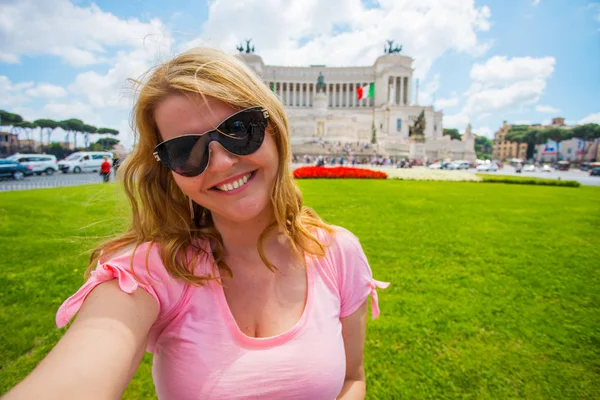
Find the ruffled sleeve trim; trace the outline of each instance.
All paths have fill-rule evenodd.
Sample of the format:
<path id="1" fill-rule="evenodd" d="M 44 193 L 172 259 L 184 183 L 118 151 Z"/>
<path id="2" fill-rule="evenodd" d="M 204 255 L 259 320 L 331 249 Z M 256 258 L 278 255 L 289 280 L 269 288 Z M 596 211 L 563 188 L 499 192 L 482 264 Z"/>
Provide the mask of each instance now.
<path id="1" fill-rule="evenodd" d="M 99 265 L 96 270 L 92 271 L 89 279 L 75 294 L 67 299 L 59 308 L 56 315 L 56 324 L 58 328 L 65 327 L 68 323 L 79 310 L 86 298 L 93 289 L 100 284 L 109 281 L 117 278 L 120 289 L 126 293 L 131 294 L 140 286 L 152 296 L 160 306 L 160 302 L 155 292 L 144 285 L 140 285 L 138 281 L 134 278 L 132 274 L 120 267 L 113 264 L 108 263 Z"/>
<path id="2" fill-rule="evenodd" d="M 368 282 L 370 289 L 370 293 L 372 300 L 371 304 L 372 308 L 372 320 L 376 319 L 380 314 L 380 310 L 378 302 L 378 295 L 376 289 L 378 288 L 382 289 L 386 289 L 390 284 L 389 282 L 385 282 L 379 281 L 373 279 Z"/>

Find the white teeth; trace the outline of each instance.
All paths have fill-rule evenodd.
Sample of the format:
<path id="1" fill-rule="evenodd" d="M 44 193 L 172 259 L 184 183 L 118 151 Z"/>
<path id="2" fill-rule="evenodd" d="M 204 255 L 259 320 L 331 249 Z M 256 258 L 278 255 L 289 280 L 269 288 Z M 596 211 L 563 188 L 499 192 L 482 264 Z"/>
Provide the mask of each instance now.
<path id="1" fill-rule="evenodd" d="M 250 173 L 246 175 L 233 182 L 217 186 L 215 187 L 218 189 L 222 191 L 228 191 L 236 189 L 242 186 L 247 183 L 250 178 L 252 174 L 253 173 Z"/>

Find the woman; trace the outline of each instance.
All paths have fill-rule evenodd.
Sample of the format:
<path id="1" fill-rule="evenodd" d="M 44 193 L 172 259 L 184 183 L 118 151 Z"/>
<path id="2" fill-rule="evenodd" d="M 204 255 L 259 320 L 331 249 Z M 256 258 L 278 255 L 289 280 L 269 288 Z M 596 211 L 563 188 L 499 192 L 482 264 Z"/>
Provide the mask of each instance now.
<path id="1" fill-rule="evenodd" d="M 57 325 L 62 328 L 78 311 L 78 317 L 47 358 L 6 398 L 118 398 L 122 394 L 146 350 L 153 353 L 153 379 L 160 399 L 223 399 L 246 398 L 279 399 L 361 399 L 366 393 L 363 365 L 367 296 L 373 295 L 373 318 L 378 314 L 375 286 L 386 286 L 373 280 L 367 260 L 356 237 L 346 230 L 328 225 L 304 205 L 289 169 L 290 151 L 287 119 L 280 101 L 242 61 L 215 50 L 201 49 L 185 53 L 156 68 L 140 86 L 134 116 L 138 139 L 136 149 L 118 170 L 132 207 L 132 224 L 126 233 L 96 248 L 89 269 L 96 268 L 81 289 L 58 309 Z"/>

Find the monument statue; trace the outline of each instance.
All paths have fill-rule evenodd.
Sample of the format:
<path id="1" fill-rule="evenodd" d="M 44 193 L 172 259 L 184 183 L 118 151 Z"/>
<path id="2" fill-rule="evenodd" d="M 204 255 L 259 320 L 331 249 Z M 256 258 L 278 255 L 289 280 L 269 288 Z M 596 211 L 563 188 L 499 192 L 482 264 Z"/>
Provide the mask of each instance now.
<path id="1" fill-rule="evenodd" d="M 426 120 L 425 122 L 424 110 L 422 110 L 420 114 L 414 123 L 413 127 L 409 127 L 409 137 L 417 141 L 424 141 L 425 137 L 424 132 L 425 134 Z"/>
<path id="2" fill-rule="evenodd" d="M 252 39 L 247 39 L 246 42 L 246 46 L 245 51 L 243 44 L 238 45 L 236 48 L 238 51 L 243 53 L 244 51 L 248 54 L 253 53 L 255 52 L 255 48 L 254 45 L 250 46 L 250 41 L 251 43 Z"/>
<path id="3" fill-rule="evenodd" d="M 324 76 L 321 71 L 318 77 L 316 87 L 316 91 L 317 93 L 321 92 L 325 92 L 326 88 L 326 86 Z"/>
<path id="4" fill-rule="evenodd" d="M 398 46 L 397 44 L 394 48 L 393 44 L 394 40 L 387 40 L 388 45 L 386 48 L 384 45 L 384 53 L 389 54 L 400 53 L 402 50 L 402 45 Z"/>

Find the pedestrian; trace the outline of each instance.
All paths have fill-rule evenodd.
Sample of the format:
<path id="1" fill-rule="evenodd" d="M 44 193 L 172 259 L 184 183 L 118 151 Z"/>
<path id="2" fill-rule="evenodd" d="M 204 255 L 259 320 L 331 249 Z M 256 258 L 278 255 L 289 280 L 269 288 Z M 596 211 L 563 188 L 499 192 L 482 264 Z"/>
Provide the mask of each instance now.
<path id="1" fill-rule="evenodd" d="M 104 156 L 104 160 L 101 165 L 100 175 L 102 175 L 104 183 L 108 183 L 110 181 L 111 169 L 111 164 L 108 160 L 108 156 Z"/>
<path id="2" fill-rule="evenodd" d="M 68 332 L 34 371 L 5 398 L 44 398 L 49 393 L 58 398 L 120 398 L 146 350 L 153 353 L 153 379 L 159 399 L 363 399 L 366 389 L 363 361 L 368 297 L 372 296 L 373 318 L 379 313 L 375 288 L 388 285 L 374 280 L 358 238 L 347 230 L 325 223 L 313 209 L 307 208 L 289 170 L 290 148 L 288 121 L 283 105 L 243 61 L 216 50 L 196 48 L 156 67 L 140 84 L 133 113 L 137 145 L 120 167 L 124 190 L 132 205 L 131 224 L 125 233 L 100 245 L 92 254 L 90 279 L 57 310 L 57 326 L 64 326 L 79 312 Z"/>

